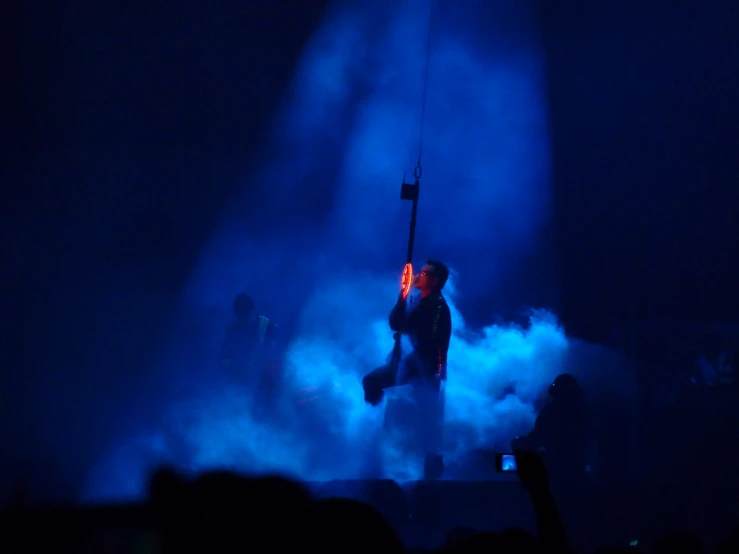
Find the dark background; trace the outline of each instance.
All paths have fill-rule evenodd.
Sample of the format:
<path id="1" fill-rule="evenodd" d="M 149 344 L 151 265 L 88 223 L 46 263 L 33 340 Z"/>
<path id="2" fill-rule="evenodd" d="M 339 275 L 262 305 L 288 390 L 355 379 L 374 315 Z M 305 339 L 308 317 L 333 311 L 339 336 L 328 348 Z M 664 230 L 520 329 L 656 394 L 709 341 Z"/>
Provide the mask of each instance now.
<path id="1" fill-rule="evenodd" d="M 599 338 L 609 326 L 648 319 L 673 319 L 705 322 L 738 321 L 739 203 L 739 112 L 735 106 L 739 87 L 739 40 L 735 31 L 739 22 L 739 6 L 736 2 L 679 0 L 674 2 L 541 2 L 544 37 L 548 58 L 549 97 L 553 142 L 561 314 L 569 330 L 581 336 Z"/>
<path id="2" fill-rule="evenodd" d="M 242 184 L 303 47 L 324 11 L 323 2 L 153 2 L 114 6 L 80 2 L 4 2 L 0 23 L 2 71 L 2 258 L 3 354 L 2 404 L 4 439 L 10 444 L 36 440 L 52 446 L 59 427 L 85 427 L 87 433 L 105 434 L 105 417 L 92 421 L 74 406 L 98 406 L 100 413 L 113 413 L 138 373 L 150 362 L 175 318 L 179 292 L 229 202 L 243 195 L 244 217 L 257 208 Z M 737 320 L 737 233 L 739 124 L 735 101 L 739 89 L 738 2 L 693 2 L 542 2 L 538 4 L 543 42 L 547 55 L 556 206 L 552 237 L 557 261 L 558 311 L 570 333 L 593 340 L 603 339 L 614 325 L 654 318 L 706 321 Z M 52 403 L 60 413 L 42 425 L 27 414 L 42 414 Z"/>

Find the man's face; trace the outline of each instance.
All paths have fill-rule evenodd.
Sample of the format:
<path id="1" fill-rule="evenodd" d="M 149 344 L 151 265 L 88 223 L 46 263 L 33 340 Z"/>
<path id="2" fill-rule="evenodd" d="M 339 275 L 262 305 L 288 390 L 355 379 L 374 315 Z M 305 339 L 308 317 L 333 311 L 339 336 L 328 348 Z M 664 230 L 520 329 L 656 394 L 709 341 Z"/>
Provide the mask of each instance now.
<path id="1" fill-rule="evenodd" d="M 416 276 L 414 280 L 414 287 L 423 292 L 431 290 L 435 287 L 438 280 L 434 273 L 434 268 L 426 264 Z"/>

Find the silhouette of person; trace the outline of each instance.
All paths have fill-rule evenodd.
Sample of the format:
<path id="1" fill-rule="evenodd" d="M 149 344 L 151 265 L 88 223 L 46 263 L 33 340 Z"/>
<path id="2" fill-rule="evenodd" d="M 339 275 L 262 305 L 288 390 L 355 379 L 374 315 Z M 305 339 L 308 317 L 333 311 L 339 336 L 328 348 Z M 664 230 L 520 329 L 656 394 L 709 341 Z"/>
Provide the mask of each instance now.
<path id="1" fill-rule="evenodd" d="M 363 378 L 364 399 L 367 403 L 376 406 L 382 401 L 385 389 L 408 384 L 412 385 L 417 407 L 421 443 L 427 457 L 426 464 L 441 464 L 441 458 L 438 454 L 441 440 L 441 421 L 442 415 L 441 382 L 447 378 L 447 355 L 452 329 L 450 310 L 442 294 L 442 290 L 448 280 L 449 270 L 441 261 L 429 260 L 414 279 L 414 286 L 421 294 L 407 299 L 401 294 L 389 317 L 390 329 L 408 337 L 412 345 L 412 352 L 374 370 Z"/>
<path id="2" fill-rule="evenodd" d="M 558 481 L 573 484 L 582 484 L 586 476 L 587 458 L 591 427 L 589 411 L 585 397 L 575 377 L 569 374 L 560 374 L 549 387 L 549 401 L 537 416 L 533 431 L 524 437 L 517 437 L 512 442 L 513 451 L 524 450 L 542 453 L 552 478 Z"/>
<path id="3" fill-rule="evenodd" d="M 258 314 L 256 304 L 250 295 L 241 292 L 235 299 L 233 305 L 234 318 L 227 331 L 223 344 L 220 357 L 222 366 L 226 368 L 239 380 L 245 383 L 272 390 L 276 386 L 278 377 L 276 368 L 278 363 L 277 354 L 277 326 L 268 318 Z"/>

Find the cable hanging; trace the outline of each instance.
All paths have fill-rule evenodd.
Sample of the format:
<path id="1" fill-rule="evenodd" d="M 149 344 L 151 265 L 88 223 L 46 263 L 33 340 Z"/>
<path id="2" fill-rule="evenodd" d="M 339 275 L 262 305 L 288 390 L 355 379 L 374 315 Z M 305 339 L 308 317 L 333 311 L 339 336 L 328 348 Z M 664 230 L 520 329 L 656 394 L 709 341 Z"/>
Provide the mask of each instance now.
<path id="1" fill-rule="evenodd" d="M 422 156 L 425 119 L 427 96 L 431 44 L 434 1 L 430 0 L 429 15 L 427 34 L 424 75 L 423 82 L 422 102 L 418 152 L 418 158 L 416 167 L 414 171 L 414 176 L 417 180 L 421 178 L 422 174 L 421 158 Z"/>
<path id="2" fill-rule="evenodd" d="M 416 219 L 422 172 L 421 160 L 423 148 L 423 144 L 429 73 L 431 39 L 434 4 L 433 0 L 429 4 L 429 15 L 426 45 L 421 114 L 418 157 L 417 164 L 414 171 L 415 183 L 406 183 L 404 175 L 401 191 L 400 199 L 412 201 L 412 206 L 409 237 L 404 275 L 402 279 L 402 296 L 407 296 L 410 290 L 412 275 L 412 261 L 415 238 Z"/>
<path id="3" fill-rule="evenodd" d="M 411 216 L 406 261 L 401 278 L 401 287 L 400 296 L 403 302 L 408 297 L 413 281 L 413 271 L 412 262 L 414 246 L 418 203 L 422 173 L 421 158 L 422 154 L 428 81 L 432 24 L 434 1 L 429 0 L 429 16 L 425 60 L 419 142 L 418 158 L 416 167 L 414 171 L 415 184 L 405 183 L 405 174 L 401 188 L 400 200 L 408 200 L 412 202 Z M 397 331 L 394 335 L 394 344 L 390 363 L 396 373 L 401 359 L 401 333 Z"/>

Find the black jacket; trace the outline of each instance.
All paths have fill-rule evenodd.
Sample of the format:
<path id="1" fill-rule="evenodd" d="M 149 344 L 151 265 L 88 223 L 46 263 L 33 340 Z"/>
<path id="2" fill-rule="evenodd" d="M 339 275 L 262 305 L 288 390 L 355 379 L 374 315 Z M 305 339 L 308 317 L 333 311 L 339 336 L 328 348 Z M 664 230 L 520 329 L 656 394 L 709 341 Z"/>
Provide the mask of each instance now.
<path id="1" fill-rule="evenodd" d="M 238 321 L 233 322 L 228 329 L 221 351 L 221 360 L 240 370 L 244 370 L 267 363 L 271 358 L 276 345 L 277 328 L 275 324 L 263 316 L 259 316 L 255 321 L 246 324 Z"/>
<path id="2" fill-rule="evenodd" d="M 391 312 L 389 318 L 390 327 L 393 331 L 400 332 L 408 336 L 414 349 L 412 356 L 415 361 L 414 365 L 421 365 L 418 369 L 423 377 L 430 378 L 436 377 L 445 380 L 447 376 L 447 356 L 452 330 L 450 310 L 444 298 L 441 293 L 433 293 L 424 298 L 418 297 L 412 297 L 408 306 L 405 300 L 400 299 Z"/>

